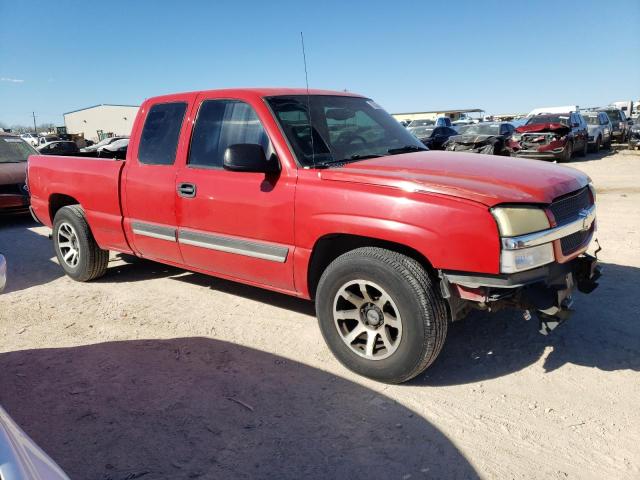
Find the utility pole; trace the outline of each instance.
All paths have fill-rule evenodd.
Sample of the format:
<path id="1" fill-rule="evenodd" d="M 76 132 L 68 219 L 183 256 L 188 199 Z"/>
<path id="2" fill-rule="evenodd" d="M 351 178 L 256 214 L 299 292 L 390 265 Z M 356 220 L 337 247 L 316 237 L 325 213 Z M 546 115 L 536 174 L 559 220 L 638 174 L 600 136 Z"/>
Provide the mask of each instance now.
<path id="1" fill-rule="evenodd" d="M 36 123 L 36 119 L 35 112 L 32 112 L 33 118 L 34 127 L 34 131 L 36 135 L 36 137 L 38 133 Z"/>

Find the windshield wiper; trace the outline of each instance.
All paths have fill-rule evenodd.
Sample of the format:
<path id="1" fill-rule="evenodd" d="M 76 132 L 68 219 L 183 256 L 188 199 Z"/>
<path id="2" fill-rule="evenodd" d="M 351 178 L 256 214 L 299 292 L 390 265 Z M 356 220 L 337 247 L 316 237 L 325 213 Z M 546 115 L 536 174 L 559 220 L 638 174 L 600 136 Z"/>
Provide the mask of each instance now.
<path id="1" fill-rule="evenodd" d="M 413 145 L 406 145 L 406 146 L 395 148 L 389 149 L 388 152 L 389 154 L 393 155 L 397 154 L 414 152 L 419 151 L 428 151 L 428 149 L 426 148 Z"/>
<path id="2" fill-rule="evenodd" d="M 334 166 L 342 165 L 348 163 L 356 161 L 374 158 L 379 158 L 383 155 L 373 154 L 363 155 L 355 154 L 347 158 L 339 160 L 329 160 L 322 162 L 316 163 L 313 167 L 320 168 L 327 168 L 333 165 Z"/>

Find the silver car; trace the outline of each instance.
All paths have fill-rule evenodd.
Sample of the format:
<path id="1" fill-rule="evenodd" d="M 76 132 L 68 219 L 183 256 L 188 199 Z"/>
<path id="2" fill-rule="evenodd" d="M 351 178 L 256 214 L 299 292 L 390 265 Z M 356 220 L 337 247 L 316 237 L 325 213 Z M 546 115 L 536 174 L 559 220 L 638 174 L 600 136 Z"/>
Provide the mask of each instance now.
<path id="1" fill-rule="evenodd" d="M 587 123 L 589 148 L 594 152 L 598 152 L 601 147 L 610 148 L 612 141 L 612 125 L 608 116 L 605 112 L 591 111 L 581 113 Z"/>
<path id="2" fill-rule="evenodd" d="M 6 261 L 5 257 L 1 254 L 0 255 L 0 293 L 2 293 L 3 292 L 6 285 L 6 274 L 7 272 Z"/>

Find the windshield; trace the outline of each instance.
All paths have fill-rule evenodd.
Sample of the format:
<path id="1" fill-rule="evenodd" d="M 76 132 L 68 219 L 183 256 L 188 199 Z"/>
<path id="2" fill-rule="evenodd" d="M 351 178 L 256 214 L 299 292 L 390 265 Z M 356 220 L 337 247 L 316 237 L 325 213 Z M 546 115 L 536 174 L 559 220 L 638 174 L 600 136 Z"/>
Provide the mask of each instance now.
<path id="1" fill-rule="evenodd" d="M 293 149 L 298 160 L 303 166 L 313 166 L 317 164 L 357 160 L 407 151 L 425 150 L 424 145 L 412 135 L 384 110 L 370 99 L 359 97 L 320 95 L 272 96 L 266 99 Z M 311 121 L 313 129 L 309 126 L 308 104 L 311 108 Z"/>
<path id="2" fill-rule="evenodd" d="M 599 125 L 600 123 L 600 121 L 597 115 L 588 115 L 584 116 L 584 118 L 587 124 L 592 125 Z"/>
<path id="3" fill-rule="evenodd" d="M 427 137 L 431 136 L 432 133 L 436 127 L 434 126 L 430 126 L 432 127 L 409 127 L 408 131 L 412 133 L 414 135 L 419 138 L 422 137 Z"/>
<path id="4" fill-rule="evenodd" d="M 538 115 L 530 118 L 526 125 L 542 124 L 549 123 L 559 123 L 568 126 L 569 124 L 569 114 L 564 115 L 564 114 L 558 115 Z"/>
<path id="5" fill-rule="evenodd" d="M 21 139 L 16 137 L 6 137 L 0 136 L 0 163 L 9 163 L 26 162 L 29 155 L 38 154 L 38 152 L 30 145 Z"/>
<path id="6" fill-rule="evenodd" d="M 617 110 L 610 110 L 605 112 L 609 118 L 612 123 L 621 121 L 621 116 L 619 111 Z"/>
<path id="7" fill-rule="evenodd" d="M 459 134 L 464 135 L 500 135 L 500 124 L 472 124 L 474 125 L 462 126 L 458 127 Z"/>

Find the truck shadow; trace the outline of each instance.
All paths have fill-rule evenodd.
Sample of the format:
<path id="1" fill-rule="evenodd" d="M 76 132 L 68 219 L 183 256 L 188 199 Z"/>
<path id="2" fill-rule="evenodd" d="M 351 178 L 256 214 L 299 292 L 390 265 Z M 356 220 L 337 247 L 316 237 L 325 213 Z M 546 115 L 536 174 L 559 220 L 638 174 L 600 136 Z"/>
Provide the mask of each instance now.
<path id="1" fill-rule="evenodd" d="M 640 372 L 640 268 L 611 264 L 602 264 L 604 271 L 599 288 L 589 295 L 575 294 L 575 314 L 548 337 L 537 333 L 538 324 L 535 318 L 526 322 L 518 312 L 504 311 L 493 315 L 477 312 L 464 321 L 451 325 L 443 351 L 433 366 L 412 383 L 434 386 L 470 383 L 498 377 L 512 373 L 537 362 L 544 356 L 543 367 L 547 373 L 569 363 L 609 371 L 629 369 Z"/>
<path id="2" fill-rule="evenodd" d="M 371 478 L 479 478 L 473 468 L 447 437 L 421 417 L 379 393 L 317 369 L 278 356 L 226 342 L 202 338 L 181 338 L 166 340 L 138 340 L 53 349 L 26 350 L 0 354 L 0 401 L 15 420 L 73 478 L 116 480 L 143 478 L 274 478 L 282 479 Z"/>
<path id="3" fill-rule="evenodd" d="M 568 363 L 598 368 L 607 371 L 626 369 L 640 371 L 640 317 L 640 268 L 603 263 L 604 272 L 599 288 L 589 295 L 576 294 L 574 316 L 549 336 L 539 335 L 537 319 L 525 321 L 520 312 L 508 310 L 495 313 L 473 312 L 467 319 L 450 325 L 444 348 L 436 362 L 422 375 L 413 380 L 411 384 L 432 386 L 470 383 L 499 377 L 519 371 L 537 362 L 544 356 L 544 370 L 550 372 Z M 316 315 L 313 303 L 305 300 L 217 278 L 160 265 L 138 259 L 132 264 L 121 266 L 121 274 L 108 273 L 101 282 L 152 278 L 161 269 L 174 280 L 264 303 L 312 317 Z"/>
<path id="4" fill-rule="evenodd" d="M 39 225 L 33 221 L 29 215 L 0 217 L 0 251 L 6 258 L 8 270 L 7 275 L 7 285 L 5 293 L 15 292 L 39 285 L 43 285 L 63 276 L 63 270 L 51 259 L 55 256 L 52 244 L 48 237 L 34 231 Z"/>

